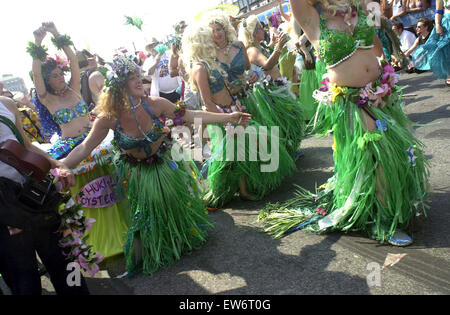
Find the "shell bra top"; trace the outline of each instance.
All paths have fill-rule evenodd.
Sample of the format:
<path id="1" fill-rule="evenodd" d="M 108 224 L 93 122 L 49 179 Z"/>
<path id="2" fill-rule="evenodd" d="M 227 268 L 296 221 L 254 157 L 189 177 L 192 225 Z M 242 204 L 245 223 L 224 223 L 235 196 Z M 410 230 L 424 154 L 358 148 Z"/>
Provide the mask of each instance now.
<path id="1" fill-rule="evenodd" d="M 214 70 L 210 72 L 210 75 L 214 77 L 214 79 L 213 81 L 210 76 L 208 79 L 208 81 L 211 93 L 214 94 L 218 93 L 219 92 L 225 88 L 225 81 L 222 75 L 217 69 Z"/>
<path id="2" fill-rule="evenodd" d="M 120 149 L 124 150 L 128 150 L 137 148 L 140 152 L 142 148 L 146 152 L 147 156 L 150 156 L 152 152 L 150 145 L 153 142 L 157 141 L 161 136 L 165 135 L 164 128 L 164 124 L 152 111 L 149 105 L 145 101 L 141 101 L 144 108 L 151 117 L 153 121 L 153 125 L 151 129 L 144 135 L 144 138 L 136 138 L 125 134 L 120 124 L 120 118 L 117 119 L 116 127 L 114 131 L 114 139 L 116 144 Z"/>
<path id="3" fill-rule="evenodd" d="M 209 66 L 206 62 L 198 62 L 198 64 L 200 64 L 204 66 L 205 67 L 208 74 L 208 82 L 210 89 L 211 94 L 215 94 L 219 92 L 223 89 L 225 88 L 225 81 L 223 76 L 218 69 L 211 70 Z"/>
<path id="4" fill-rule="evenodd" d="M 245 71 L 246 63 L 243 50 L 241 46 L 234 44 L 231 46 L 238 48 L 239 52 L 235 56 L 229 66 L 226 64 L 216 60 L 220 65 L 223 70 L 225 70 L 228 76 L 228 80 L 231 82 L 237 79 L 239 75 L 243 74 Z M 209 76 L 208 81 L 211 93 L 215 94 L 226 88 L 224 76 L 216 69 L 211 71 L 209 65 L 203 62 L 199 62 L 207 69 Z"/>
<path id="5" fill-rule="evenodd" d="M 70 122 L 74 119 L 79 117 L 83 117 L 87 116 L 89 112 L 89 108 L 88 106 L 84 101 L 80 100 L 79 102 L 74 108 L 70 109 L 66 108 L 57 110 L 52 116 L 54 121 L 59 125 L 61 125 L 66 124 Z"/>
<path id="6" fill-rule="evenodd" d="M 228 76 L 228 80 L 231 82 L 237 79 L 238 79 L 239 75 L 242 75 L 245 71 L 246 66 L 246 62 L 244 52 L 242 47 L 236 44 L 232 44 L 232 46 L 239 49 L 238 53 L 235 56 L 232 61 L 230 65 L 220 62 L 222 68 L 227 72 Z"/>
<path id="7" fill-rule="evenodd" d="M 334 29 L 327 29 L 326 22 L 321 15 L 320 24 L 320 35 L 318 47 L 318 51 L 320 58 L 326 65 L 328 70 L 336 66 L 349 58 L 359 49 L 371 49 L 373 46 L 375 30 L 374 26 L 369 26 L 367 17 L 360 7 L 358 10 L 358 21 L 354 29 L 353 34 L 349 34 L 343 31 Z"/>

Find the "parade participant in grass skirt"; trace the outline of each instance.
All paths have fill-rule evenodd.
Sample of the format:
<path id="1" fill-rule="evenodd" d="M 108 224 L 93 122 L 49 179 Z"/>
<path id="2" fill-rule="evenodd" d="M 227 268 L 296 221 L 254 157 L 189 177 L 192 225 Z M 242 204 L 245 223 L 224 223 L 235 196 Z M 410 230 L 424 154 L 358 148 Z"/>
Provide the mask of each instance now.
<path id="1" fill-rule="evenodd" d="M 47 151 L 50 156 L 58 160 L 62 159 L 86 138 L 92 125 L 88 104 L 83 101 L 80 95 L 81 84 L 80 71 L 77 58 L 71 47 L 72 43 L 69 36 L 59 34 L 54 24 L 50 22 L 44 24 L 34 32 L 35 42 L 30 42 L 27 50 L 33 57 L 32 71 L 36 92 L 35 104 L 47 135 L 53 131 L 61 134 Z M 123 247 L 128 226 L 126 220 L 128 208 L 125 202 L 121 202 L 113 192 L 113 188 L 116 184 L 112 178 L 112 170 L 109 165 L 112 147 L 109 143 L 103 143 L 94 154 L 90 156 L 73 170 L 76 176 L 76 185 L 70 188 L 76 202 L 82 205 L 84 211 L 84 215 L 95 220 L 92 230 L 87 233 L 89 237 L 87 243 L 106 257 L 114 256 L 123 252 Z M 40 45 L 48 32 L 54 34 L 52 40 L 58 49 L 62 49 L 66 55 L 69 61 L 58 56 L 54 59 L 47 57 L 47 47 Z M 68 85 L 65 80 L 65 73 L 70 71 L 71 77 Z"/>
<path id="2" fill-rule="evenodd" d="M 300 187 L 294 198 L 281 204 L 270 204 L 261 214 L 260 219 L 264 222 L 265 231 L 278 237 L 298 229 L 306 229 L 318 232 L 337 230 L 342 231 L 361 231 L 376 240 L 398 246 L 406 246 L 412 243 L 412 239 L 406 232 L 415 216 L 426 208 L 429 170 L 423 151 L 424 146 L 409 130 L 412 124 L 402 110 L 401 89 L 396 83 L 398 79 L 392 67 L 385 61 L 379 64 L 375 54 L 381 55 L 381 46 L 375 36 L 374 27 L 367 24 L 367 15 L 360 3 L 343 0 L 318 1 L 292 0 L 293 13 L 328 68 L 328 77 L 314 95 L 320 102 L 316 120 L 322 134 L 331 132 L 335 138 L 334 153 L 334 176 L 314 194 Z M 316 2 L 322 10 L 320 16 L 315 7 Z"/>
<path id="3" fill-rule="evenodd" d="M 212 226 L 202 199 L 203 194 L 200 174 L 190 157 L 174 157 L 170 130 L 165 123 L 166 119 L 171 119 L 174 125 L 193 122 L 195 117 L 201 119 L 205 124 L 214 123 L 222 123 L 247 124 L 251 116 L 243 113 L 219 114 L 187 110 L 182 102 L 174 104 L 164 98 L 145 95 L 141 78 L 141 70 L 133 61 L 132 57 L 118 56 L 112 62 L 110 70 L 106 72 L 106 88 L 95 110 L 98 118 L 86 140 L 69 154 L 64 162 L 69 166 L 75 165 L 84 158 L 103 140 L 110 130 L 114 130 L 114 141 L 116 149 L 114 163 L 119 179 L 118 189 L 121 195 L 126 195 L 132 210 L 130 219 L 131 223 L 125 250 L 126 267 L 129 275 L 134 275 L 141 271 L 145 274 L 152 274 L 162 267 L 167 266 L 180 259 L 183 254 L 190 252 L 202 246 L 206 240 L 207 232 Z M 180 145 L 177 150 L 183 150 Z"/>
<path id="4" fill-rule="evenodd" d="M 250 67 L 245 49 L 241 42 L 235 41 L 236 35 L 228 17 L 219 12 L 212 12 L 202 17 L 202 21 L 187 28 L 183 37 L 183 53 L 182 58 L 185 63 L 185 68 L 189 75 L 191 86 L 200 92 L 205 110 L 212 112 L 218 112 L 229 113 L 242 110 L 258 117 L 258 112 L 249 110 L 250 107 L 256 109 L 256 105 L 248 106 L 250 102 L 254 102 L 254 98 L 250 97 L 251 89 L 246 89 L 247 81 L 256 82 L 258 76 L 254 73 L 249 75 L 244 72 Z M 268 163 L 262 161 L 259 147 L 253 150 L 258 156 L 251 161 L 249 154 L 252 149 L 251 145 L 256 145 L 255 141 L 250 143 L 250 133 L 246 134 L 245 145 L 239 149 L 243 155 L 239 158 L 237 154 L 237 136 L 226 131 L 223 125 L 208 126 L 208 131 L 211 141 L 211 157 L 205 164 L 203 170 L 208 172 L 207 178 L 209 189 L 205 198 L 210 210 L 216 210 L 229 202 L 238 193 L 243 200 L 259 200 L 275 189 L 279 187 L 283 179 L 295 170 L 295 164 L 280 139 L 274 139 L 269 135 L 263 135 L 260 131 L 260 124 L 252 120 L 250 127 L 254 127 L 254 132 L 251 136 L 264 140 L 269 148 L 278 141 L 279 145 L 273 153 L 279 156 L 277 169 L 262 171 L 263 165 Z M 227 151 L 231 155 L 231 150 L 227 150 L 226 144 L 233 140 L 235 145 L 233 157 L 227 157 Z M 220 41 L 221 45 L 216 44 Z"/>
<path id="5" fill-rule="evenodd" d="M 260 44 L 264 39 L 264 30 L 258 19 L 255 15 L 251 15 L 240 24 L 239 33 L 239 39 L 244 43 L 251 64 L 261 68 L 260 77 L 260 81 L 253 85 L 253 92 L 249 95 L 254 100 L 247 105 L 251 106 L 253 103 L 257 108 L 251 108 L 249 112 L 255 112 L 259 114 L 253 118 L 263 125 L 270 126 L 279 126 L 282 132 L 280 136 L 285 142 L 288 151 L 294 158 L 299 150 L 301 141 L 304 135 L 304 130 L 305 126 L 302 107 L 300 103 L 296 101 L 296 97 L 290 90 L 291 83 L 285 78 L 281 76 L 278 64 L 282 50 L 285 46 L 289 38 L 286 33 L 278 39 L 273 53 L 268 53 Z"/>

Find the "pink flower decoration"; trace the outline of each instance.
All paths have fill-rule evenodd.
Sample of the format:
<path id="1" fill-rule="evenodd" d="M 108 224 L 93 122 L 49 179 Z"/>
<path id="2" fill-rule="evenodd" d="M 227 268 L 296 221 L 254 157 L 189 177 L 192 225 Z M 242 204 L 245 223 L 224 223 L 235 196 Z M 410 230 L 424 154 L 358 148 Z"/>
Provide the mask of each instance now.
<path id="1" fill-rule="evenodd" d="M 80 255 L 81 251 L 79 248 L 74 248 L 71 253 L 73 255 L 71 256 L 78 257 Z"/>
<path id="2" fill-rule="evenodd" d="M 88 262 L 83 255 L 79 255 L 78 258 L 78 262 L 81 267 L 85 270 L 88 270 L 89 266 Z"/>
<path id="3" fill-rule="evenodd" d="M 96 222 L 96 220 L 92 218 L 89 218 L 85 220 L 86 230 L 89 231 L 92 229 L 92 224 Z"/>
<path id="4" fill-rule="evenodd" d="M 85 269 L 89 274 L 91 277 L 94 277 L 96 273 L 100 270 L 99 266 L 96 264 L 90 264 L 88 268 Z"/>
<path id="5" fill-rule="evenodd" d="M 105 257 L 103 256 L 101 256 L 101 255 L 98 251 L 94 257 L 95 260 L 96 258 L 96 263 L 98 264 L 102 262 L 103 261 Z"/>

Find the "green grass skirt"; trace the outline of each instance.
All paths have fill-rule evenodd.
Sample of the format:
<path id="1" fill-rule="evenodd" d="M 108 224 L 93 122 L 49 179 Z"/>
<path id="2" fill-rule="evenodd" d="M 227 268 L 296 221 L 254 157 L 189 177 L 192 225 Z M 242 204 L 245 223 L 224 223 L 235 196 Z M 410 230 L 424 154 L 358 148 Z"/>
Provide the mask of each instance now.
<path id="1" fill-rule="evenodd" d="M 280 139 L 285 145 L 288 152 L 295 158 L 296 154 L 299 149 L 302 140 L 304 136 L 305 126 L 305 121 L 301 105 L 296 99 L 294 94 L 290 92 L 288 84 L 279 86 L 272 82 L 268 84 L 259 83 L 254 85 L 252 93 L 248 95 L 248 97 L 241 102 L 247 106 L 247 111 L 253 115 L 252 119 L 261 125 L 270 127 L 274 126 L 278 126 L 280 130 Z"/>
<path id="2" fill-rule="evenodd" d="M 232 199 L 240 190 L 239 184 L 242 176 L 245 176 L 247 191 L 256 199 L 261 199 L 269 193 L 279 187 L 283 179 L 293 173 L 296 167 L 293 159 L 286 149 L 285 144 L 278 138 L 279 145 L 271 148 L 273 139 L 269 130 L 266 134 L 267 138 L 260 131 L 258 122 L 252 121 L 246 129 L 247 132 L 245 137 L 237 136 L 226 132 L 225 128 L 221 124 L 208 125 L 208 132 L 210 136 L 212 147 L 212 154 L 210 159 L 206 163 L 208 173 L 207 178 L 209 186 L 208 192 L 205 196 L 205 200 L 208 206 L 216 208 L 222 207 Z M 261 150 L 261 144 L 265 145 L 268 150 Z M 245 139 L 245 141 L 240 143 L 236 138 Z M 262 155 L 262 152 L 267 152 L 266 156 Z"/>
<path id="3" fill-rule="evenodd" d="M 294 198 L 283 203 L 269 204 L 260 214 L 260 219 L 264 225 L 264 230 L 276 237 L 280 237 L 288 233 L 301 228 L 317 232 L 323 232 L 332 230 L 347 231 L 364 231 L 371 237 L 384 242 L 397 230 L 406 230 L 414 217 L 419 210 L 425 210 L 429 176 L 428 165 L 423 153 L 424 145 L 409 131 L 412 124 L 405 115 L 402 109 L 401 90 L 395 85 L 383 108 L 366 105 L 378 121 L 378 128 L 371 132 L 366 131 L 362 119 L 361 110 L 356 104 L 360 89 L 348 89 L 345 96 L 338 96 L 332 106 L 320 104 L 316 116 L 316 133 L 326 135 L 331 131 L 335 138 L 334 167 L 334 176 L 317 191 L 313 193 L 299 187 Z M 380 192 L 377 186 L 377 179 L 381 180 L 384 175 L 382 197 L 384 204 L 376 197 Z"/>
<path id="4" fill-rule="evenodd" d="M 120 194 L 127 194 L 131 209 L 131 224 L 125 249 L 126 265 L 129 276 L 134 275 L 142 269 L 142 273 L 151 275 L 160 268 L 171 264 L 180 259 L 182 255 L 200 247 L 205 243 L 207 236 L 207 229 L 212 227 L 212 223 L 208 220 L 208 215 L 202 200 L 202 189 L 198 170 L 193 162 L 173 162 L 169 151 L 150 164 L 143 162 L 134 162 L 123 155 L 117 154 L 114 160 L 119 176 L 119 182 L 125 183 Z M 140 242 L 142 259 L 135 259 L 139 252 L 136 247 L 136 240 Z"/>

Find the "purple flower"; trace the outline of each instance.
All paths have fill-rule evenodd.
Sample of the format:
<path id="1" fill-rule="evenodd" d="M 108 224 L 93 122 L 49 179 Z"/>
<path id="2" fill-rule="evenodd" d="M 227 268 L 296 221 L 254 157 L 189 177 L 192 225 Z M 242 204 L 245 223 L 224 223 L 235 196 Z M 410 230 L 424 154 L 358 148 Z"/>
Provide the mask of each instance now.
<path id="1" fill-rule="evenodd" d="M 320 86 L 318 90 L 322 92 L 327 92 L 329 90 L 327 86 L 325 85 L 321 85 L 323 86 Z"/>
<path id="2" fill-rule="evenodd" d="M 182 117 L 177 117 L 173 119 L 173 121 L 174 125 L 178 126 L 183 124 L 183 122 L 181 118 Z"/>
<path id="3" fill-rule="evenodd" d="M 77 257 L 80 255 L 81 251 L 80 249 L 76 247 L 77 248 L 72 249 L 72 253 L 71 251 L 72 256 Z"/>
<path id="4" fill-rule="evenodd" d="M 368 102 L 368 99 L 367 98 L 363 98 L 359 97 L 356 103 L 356 105 L 360 108 L 367 106 Z"/>
<path id="5" fill-rule="evenodd" d="M 79 255 L 78 258 L 78 262 L 81 267 L 85 270 L 87 270 L 89 267 L 88 262 L 83 255 Z"/>
<path id="6" fill-rule="evenodd" d="M 99 266 L 96 264 L 91 264 L 86 270 L 92 278 L 93 277 L 94 277 L 96 273 L 100 270 Z"/>
<path id="7" fill-rule="evenodd" d="M 98 264 L 102 262 L 103 261 L 105 257 L 103 256 L 101 256 L 101 255 L 98 251 L 93 258 L 96 259 L 96 263 Z"/>

